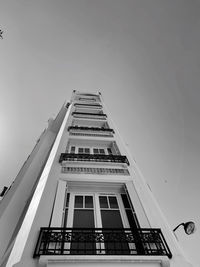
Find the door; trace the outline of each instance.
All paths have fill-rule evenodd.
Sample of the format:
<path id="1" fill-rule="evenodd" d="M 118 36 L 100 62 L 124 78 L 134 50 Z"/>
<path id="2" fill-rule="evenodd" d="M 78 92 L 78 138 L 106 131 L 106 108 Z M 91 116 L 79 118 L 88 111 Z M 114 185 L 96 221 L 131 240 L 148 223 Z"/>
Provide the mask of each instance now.
<path id="1" fill-rule="evenodd" d="M 83 254 L 87 255 L 98 254 L 114 254 L 119 255 L 126 254 L 130 254 L 130 247 L 132 252 L 134 250 L 127 241 L 128 240 L 125 228 L 137 228 L 135 221 L 134 223 L 133 211 L 130 206 L 126 194 L 121 194 L 117 193 L 113 194 L 101 193 L 79 193 L 74 192 L 66 194 L 65 214 L 63 222 L 63 226 L 69 228 L 73 228 L 70 246 L 70 254 Z M 102 230 L 97 230 L 98 228 Z"/>
<path id="2" fill-rule="evenodd" d="M 124 229 L 124 227 L 125 221 L 123 224 L 122 215 L 120 210 L 119 201 L 119 196 L 115 195 L 106 195 L 102 196 L 99 196 L 99 200 L 101 217 L 103 232 L 105 242 L 104 243 L 105 249 L 105 253 L 108 254 L 115 254 L 119 255 L 124 254 L 130 254 L 129 247 Z"/>
<path id="3" fill-rule="evenodd" d="M 95 227 L 94 212 L 94 200 L 93 195 L 77 194 L 75 194 L 74 197 L 73 220 L 73 224 L 72 239 L 70 251 L 70 254 L 84 254 L 88 255 L 95 254 L 96 252 L 96 244 L 93 237 L 92 232 L 93 232 Z"/>

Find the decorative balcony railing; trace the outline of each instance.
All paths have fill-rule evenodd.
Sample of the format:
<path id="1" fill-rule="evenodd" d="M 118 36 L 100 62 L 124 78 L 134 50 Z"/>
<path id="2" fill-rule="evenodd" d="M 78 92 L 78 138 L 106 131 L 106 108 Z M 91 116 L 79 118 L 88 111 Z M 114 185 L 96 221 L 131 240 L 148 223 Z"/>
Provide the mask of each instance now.
<path id="1" fill-rule="evenodd" d="M 104 162 L 121 163 L 126 163 L 128 166 L 129 164 L 129 162 L 126 156 L 118 155 L 111 155 L 93 154 L 86 154 L 78 153 L 80 154 L 66 153 L 61 153 L 60 160 L 59 158 L 59 163 L 61 163 L 64 161 L 81 161 L 98 162 Z"/>
<path id="2" fill-rule="evenodd" d="M 68 127 L 69 132 L 71 130 L 89 131 L 97 131 L 110 132 L 114 133 L 114 130 L 109 128 L 99 127 L 94 127 L 78 126 L 72 126 Z"/>
<path id="3" fill-rule="evenodd" d="M 35 258 L 42 255 L 132 255 L 161 256 L 167 256 L 172 259 L 172 255 L 168 246 L 160 229 L 141 229 L 121 228 L 117 229 L 103 228 L 41 228 L 34 255 Z"/>
<path id="4" fill-rule="evenodd" d="M 107 115 L 103 113 L 94 113 L 80 112 L 72 112 L 72 115 L 79 115 L 90 116 L 103 117 L 107 117 Z"/>

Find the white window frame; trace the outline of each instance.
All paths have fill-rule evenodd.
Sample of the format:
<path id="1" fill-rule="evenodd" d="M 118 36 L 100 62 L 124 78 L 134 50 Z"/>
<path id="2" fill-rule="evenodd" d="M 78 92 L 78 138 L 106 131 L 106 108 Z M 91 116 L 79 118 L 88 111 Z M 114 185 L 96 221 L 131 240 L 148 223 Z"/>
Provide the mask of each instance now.
<path id="1" fill-rule="evenodd" d="M 100 194 L 112 194 L 119 193 L 119 194 L 127 192 L 130 198 L 130 203 L 133 205 L 134 211 L 133 211 L 137 218 L 140 224 L 140 227 L 146 228 L 150 227 L 150 223 L 147 217 L 144 209 L 141 203 L 135 190 L 132 182 L 128 181 L 124 184 L 125 183 L 102 182 L 95 182 L 83 181 L 81 182 L 68 180 L 68 181 L 60 179 L 58 183 L 55 199 L 52 215 L 52 218 L 50 224 L 51 227 L 62 227 L 63 214 L 65 202 L 66 187 L 69 188 L 68 192 L 81 192 L 79 191 L 88 193 L 88 188 L 91 188 L 90 192 L 96 192 Z M 95 209 L 100 210 L 99 206 L 96 205 Z M 126 211 L 122 209 L 122 215 Z M 96 204 L 99 201 L 95 201 Z"/>
<path id="2" fill-rule="evenodd" d="M 75 196 L 93 196 L 93 200 L 94 208 L 93 207 L 94 215 L 94 220 L 95 228 L 102 228 L 101 210 L 100 206 L 99 197 L 102 196 L 114 196 L 117 198 L 117 202 L 119 207 L 118 209 L 110 209 L 113 210 L 119 210 L 122 222 L 124 228 L 128 228 L 130 227 L 126 213 L 125 208 L 122 201 L 120 193 L 108 193 L 102 192 L 100 193 L 96 192 L 94 193 L 89 191 L 87 192 L 79 192 L 81 191 L 75 192 L 71 192 L 66 189 L 66 193 L 64 194 L 70 193 L 69 201 L 69 205 L 67 218 L 67 222 L 66 226 L 62 225 L 62 227 L 72 228 L 73 227 L 74 209 L 77 209 L 74 207 L 75 201 Z M 62 222 L 64 222 L 65 211 L 65 207 L 63 207 L 63 215 Z"/>
<path id="3" fill-rule="evenodd" d="M 74 212 L 76 210 L 75 205 L 75 197 L 78 196 L 93 196 L 93 208 L 85 208 L 88 209 L 93 210 L 94 220 L 94 228 L 103 228 L 102 225 L 102 221 L 101 210 L 118 210 L 120 215 L 123 227 L 124 228 L 130 228 L 124 205 L 121 197 L 121 193 L 115 192 L 117 193 L 99 192 L 89 192 L 91 191 L 85 192 L 80 192 L 81 188 L 78 192 L 69 191 L 66 187 L 65 197 L 69 193 L 70 193 L 68 209 L 67 220 L 66 218 L 67 223 L 66 225 L 62 225 L 62 227 L 71 228 L 73 228 Z M 104 208 L 100 208 L 100 202 L 99 197 L 102 196 L 106 196 L 108 200 L 109 196 L 115 196 L 117 200 L 118 206 L 118 208 L 111 208 L 109 207 L 108 209 Z M 99 252 L 98 247 L 97 249 L 98 253 L 103 254 L 105 253 L 104 248 L 105 250 L 104 243 L 98 244 L 97 242 L 96 246 L 101 246 L 103 252 Z M 65 214 L 65 206 L 63 209 L 63 215 L 62 222 L 66 221 L 65 220 L 64 218 Z M 70 243 L 69 243 L 65 245 L 67 249 L 70 249 Z M 130 247 L 133 244 L 129 244 Z M 109 201 L 108 201 L 108 205 L 109 205 Z M 126 194 L 126 192 L 123 193 Z"/>
<path id="4" fill-rule="evenodd" d="M 69 153 L 75 154 L 79 154 L 79 148 L 83 148 L 83 150 L 88 149 L 89 149 L 89 155 L 90 154 L 93 155 L 116 155 L 112 153 L 113 154 L 108 153 L 108 148 L 111 149 L 111 150 L 113 153 L 112 148 L 108 147 L 104 147 L 90 146 L 74 145 L 70 145 L 69 148 Z M 98 149 L 98 153 L 94 153 L 94 149 Z M 100 153 L 100 149 L 103 149 L 105 153 Z M 72 152 L 72 147 L 75 147 L 75 149 L 72 153 L 71 150 Z M 83 151 L 82 154 L 88 154 L 88 153 L 85 153 L 85 151 Z"/>

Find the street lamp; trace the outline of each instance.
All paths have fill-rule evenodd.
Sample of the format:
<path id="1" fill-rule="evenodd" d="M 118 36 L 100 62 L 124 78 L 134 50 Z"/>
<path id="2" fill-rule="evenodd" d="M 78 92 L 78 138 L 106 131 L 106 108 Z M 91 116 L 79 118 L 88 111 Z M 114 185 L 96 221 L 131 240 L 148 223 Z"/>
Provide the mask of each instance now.
<path id="1" fill-rule="evenodd" d="M 189 235 L 195 232 L 196 228 L 195 227 L 195 223 L 191 221 L 185 223 L 181 223 L 173 229 L 174 233 L 176 231 L 178 227 L 182 225 L 184 228 L 185 233 Z"/>

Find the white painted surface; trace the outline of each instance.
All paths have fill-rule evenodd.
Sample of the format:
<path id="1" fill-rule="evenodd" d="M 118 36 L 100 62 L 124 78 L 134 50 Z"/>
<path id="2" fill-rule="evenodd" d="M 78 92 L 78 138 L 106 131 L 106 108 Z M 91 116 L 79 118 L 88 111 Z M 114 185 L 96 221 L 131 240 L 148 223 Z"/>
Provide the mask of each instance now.
<path id="1" fill-rule="evenodd" d="M 106 266 L 113 267 L 118 266 L 122 267 L 126 266 L 153 267 L 169 267 L 169 260 L 165 257 L 159 257 L 145 256 L 145 258 L 141 256 L 133 256 L 135 257 L 127 256 L 115 256 L 115 257 L 107 255 L 108 256 L 63 256 L 59 257 L 54 256 L 52 257 L 44 256 L 40 257 L 40 261 L 41 265 L 48 266 L 59 267 L 66 266 L 66 265 L 71 267 L 78 266 L 93 266 L 97 267 L 102 266 Z"/>
<path id="2" fill-rule="evenodd" d="M 48 178 L 49 173 L 53 163 L 53 161 L 57 151 L 65 126 L 68 117 L 69 115 L 70 109 L 69 107 L 66 114 L 58 134 L 46 164 L 35 192 L 26 215 L 24 221 L 18 234 L 13 248 L 7 263 L 6 267 L 11 267 L 20 260 L 31 228 L 37 209 L 38 206 Z"/>
<path id="3" fill-rule="evenodd" d="M 92 265 L 99 266 L 103 264 L 113 266 L 118 265 L 123 266 L 133 264 L 145 267 L 148 266 L 161 266 L 165 267 L 169 265 L 169 262 L 171 267 L 188 267 L 190 266 L 184 258 L 171 230 L 168 225 L 146 183 L 132 158 L 129 154 L 122 140 L 109 119 L 109 123 L 116 133 L 113 139 L 116 141 L 122 155 L 127 155 L 131 165 L 128 167 L 130 172 L 131 176 L 121 177 L 113 175 L 112 177 L 93 175 L 83 175 L 85 176 L 66 174 L 62 174 L 62 179 L 66 181 L 101 182 L 102 184 L 111 183 L 119 183 L 126 184 L 131 199 L 141 225 L 141 227 L 156 227 L 161 228 L 173 255 L 173 257 L 170 261 L 167 257 L 154 257 L 140 256 L 139 258 L 136 256 L 129 256 L 126 260 L 122 257 L 114 257 L 113 261 L 106 256 L 106 259 L 96 256 L 86 256 L 81 259 L 80 257 L 76 256 L 73 257 L 69 256 L 61 257 L 63 256 L 44 256 L 40 257 L 40 263 L 49 263 L 46 265 L 55 267 L 60 266 L 72 266 L 76 263 L 76 266 Z M 49 173 L 56 153 L 62 153 L 64 148 L 67 145 L 69 134 L 63 131 L 67 123 L 71 122 L 70 114 L 67 113 L 62 125 L 48 161 L 35 193 L 26 217 L 18 236 L 18 239 L 11 254 L 11 258 L 7 267 L 11 267 L 13 262 L 17 262 L 22 254 L 34 217 L 45 187 L 47 183 Z M 65 182 L 61 181 L 58 187 L 53 214 L 52 225 L 58 226 L 62 219 L 62 214 L 65 190 Z M 81 140 L 84 144 L 85 137 L 72 138 L 76 144 Z M 103 163 L 89 163 L 85 162 L 84 165 L 106 165 Z M 43 199 L 45 205 L 48 205 L 48 198 Z M 22 247 L 16 248 L 17 244 L 21 246 L 20 239 L 22 242 Z M 62 138 L 62 143 L 58 150 L 58 148 Z M 104 138 L 101 139 L 101 145 L 104 141 Z M 91 138 L 92 143 L 96 138 Z M 75 162 L 78 166 L 81 163 Z M 21 267 L 20 262 L 17 266 Z M 59 179 L 59 177 L 55 177 L 55 179 Z M 33 262 L 33 258 L 29 260 Z M 58 166 L 54 166 L 53 167 L 58 168 Z M 109 118 L 109 113 L 107 112 Z"/>
<path id="4" fill-rule="evenodd" d="M 63 214 L 64 201 L 65 197 L 66 187 L 66 182 L 62 180 L 59 180 L 58 183 L 57 191 L 56 196 L 53 212 L 51 224 L 51 227 L 61 227 Z"/>

